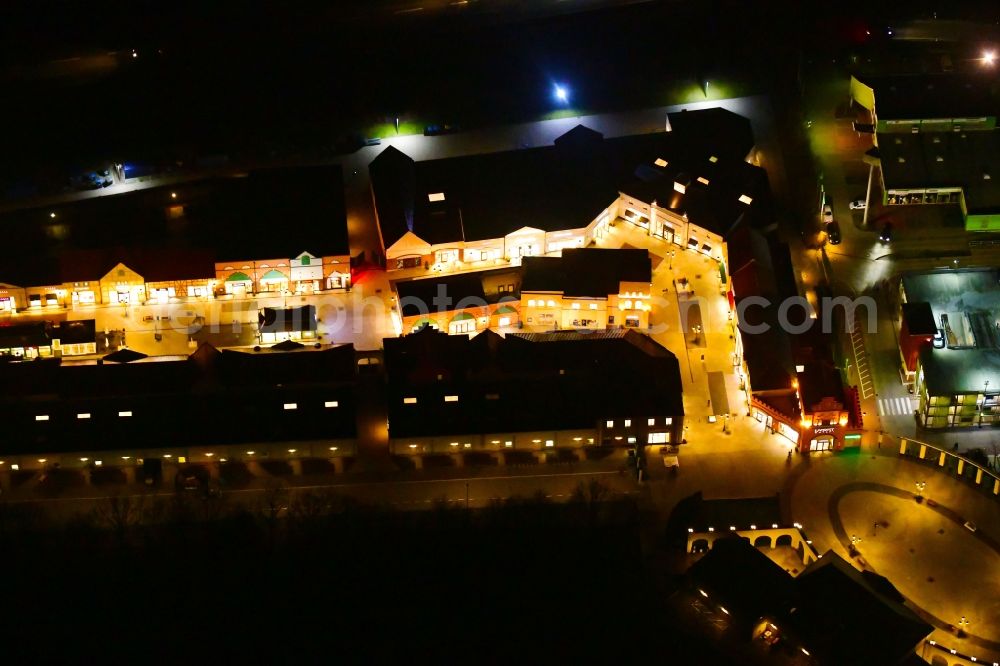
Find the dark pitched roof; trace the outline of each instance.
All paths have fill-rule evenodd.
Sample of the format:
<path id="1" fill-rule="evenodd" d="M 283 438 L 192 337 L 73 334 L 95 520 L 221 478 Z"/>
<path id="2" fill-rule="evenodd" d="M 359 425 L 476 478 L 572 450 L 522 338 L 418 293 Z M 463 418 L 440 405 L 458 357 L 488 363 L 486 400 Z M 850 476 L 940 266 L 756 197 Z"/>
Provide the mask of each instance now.
<path id="1" fill-rule="evenodd" d="M 481 276 L 477 273 L 466 273 L 444 277 L 396 282 L 395 285 L 402 314 L 405 317 L 433 312 L 441 312 L 455 310 L 464 302 L 464 307 L 472 307 L 486 304 L 486 299 Z"/>
<path id="2" fill-rule="evenodd" d="M 903 319 L 906 324 L 908 332 L 912 335 L 934 335 L 937 330 L 937 325 L 935 321 L 930 303 L 926 302 L 906 302 L 901 305 Z"/>
<path id="3" fill-rule="evenodd" d="M 95 320 L 89 319 L 87 320 L 63 321 L 54 326 L 51 332 L 52 338 L 59 339 L 62 345 L 90 343 L 96 342 L 96 331 Z"/>
<path id="4" fill-rule="evenodd" d="M 769 199 L 766 172 L 743 160 L 754 144 L 749 121 L 727 111 L 712 109 L 681 113 L 675 131 L 605 139 L 598 133 L 579 125 L 555 140 L 553 146 L 417 162 L 394 148 L 387 148 L 369 167 L 383 243 L 389 247 L 409 229 L 429 243 L 502 237 L 526 225 L 548 231 L 582 228 L 590 222 L 623 191 L 669 206 L 705 227 L 725 234 L 749 213 L 753 220 L 769 218 Z M 679 170 L 710 178 L 708 186 L 692 186 L 690 194 L 677 199 L 672 184 Z M 653 165 L 658 158 L 668 159 L 668 167 L 662 170 Z M 431 202 L 427 195 L 442 193 L 445 200 Z M 750 204 L 738 202 L 743 193 L 753 198 Z"/>
<path id="5" fill-rule="evenodd" d="M 832 551 L 828 551 L 818 560 L 810 564 L 795 582 L 798 595 L 797 605 L 790 615 L 795 632 L 813 656 L 821 663 L 867 666 L 895 664 L 905 659 L 933 629 L 903 604 L 882 592 L 849 563 Z M 844 641 L 843 636 L 851 636 L 851 641 Z"/>
<path id="6" fill-rule="evenodd" d="M 729 610 L 746 622 L 752 622 L 764 616 L 773 616 L 786 609 L 794 597 L 794 582 L 787 572 L 742 537 L 728 535 L 715 541 L 710 551 L 689 568 L 688 576 L 712 598 L 720 601 Z"/>
<path id="7" fill-rule="evenodd" d="M 10 244 L 0 249 L 0 280 L 22 285 L 41 285 L 68 281 L 97 280 L 121 260 L 151 281 L 214 276 L 213 261 L 293 257 L 305 250 L 318 255 L 349 255 L 342 173 L 339 165 L 253 171 L 241 177 L 216 178 L 101 197 L 54 206 L 16 210 L 0 214 L 0 225 L 18 229 L 21 243 L 34 249 L 29 256 Z"/>
<path id="8" fill-rule="evenodd" d="M 796 373 L 799 381 L 799 389 L 804 407 L 808 413 L 825 398 L 834 398 L 846 408 L 847 404 L 844 394 L 844 389 L 840 372 L 832 363 L 825 360 L 821 360 L 803 364 L 804 371 Z"/>
<path id="9" fill-rule="evenodd" d="M 591 428 L 602 418 L 684 414 L 678 361 L 673 354 L 642 334 L 630 331 L 613 336 L 596 334 L 512 334 L 504 338 L 487 331 L 471 339 L 426 329 L 406 336 L 384 341 L 389 400 L 390 435 L 395 438 L 436 435 Z M 595 386 L 644 386 L 644 391 L 595 390 Z M 402 403 L 403 397 L 417 397 L 417 409 Z M 457 395 L 458 402 L 443 402 L 444 395 Z"/>
<path id="10" fill-rule="evenodd" d="M 415 164 L 414 160 L 393 146 L 388 146 L 369 165 L 370 180 L 380 232 L 385 247 L 389 247 L 412 229 L 415 191 Z"/>
<path id="11" fill-rule="evenodd" d="M 523 259 L 524 276 L 521 291 L 560 291 L 571 297 L 606 297 L 610 294 L 617 294 L 620 288 L 620 282 L 652 282 L 652 269 L 648 251 L 640 249 L 613 249 L 582 248 L 562 250 L 562 257 L 527 257 Z"/>
<path id="12" fill-rule="evenodd" d="M 706 531 L 710 527 L 720 530 L 727 530 L 731 525 L 740 529 L 749 529 L 752 524 L 762 528 L 775 524 L 783 524 L 778 495 L 764 497 L 729 499 L 701 499 L 688 518 L 690 527 L 698 531 Z"/>
<path id="13" fill-rule="evenodd" d="M 49 337 L 46 322 L 33 322 L 0 327 L 0 348 L 36 347 L 48 346 L 51 342 Z"/>
<path id="14" fill-rule="evenodd" d="M 304 331 L 315 331 L 317 326 L 315 305 L 305 305 L 300 307 L 280 309 L 268 308 L 263 308 L 258 315 L 259 326 L 262 333 L 270 333 Z"/>

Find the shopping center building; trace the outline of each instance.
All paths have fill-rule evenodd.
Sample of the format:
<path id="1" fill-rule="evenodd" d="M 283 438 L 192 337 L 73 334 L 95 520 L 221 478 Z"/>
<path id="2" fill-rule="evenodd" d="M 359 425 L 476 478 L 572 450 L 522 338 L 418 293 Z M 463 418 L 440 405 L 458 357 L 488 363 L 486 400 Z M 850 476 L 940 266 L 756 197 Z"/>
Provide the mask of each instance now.
<path id="1" fill-rule="evenodd" d="M 0 314 L 46 309 L 167 302 L 269 293 L 304 294 L 350 288 L 351 278 L 342 178 L 339 166 L 254 171 L 237 177 L 211 179 L 90 199 L 51 207 L 16 210 L 0 216 L 2 223 L 20 230 L 22 242 L 0 249 Z"/>
<path id="2" fill-rule="evenodd" d="M 997 269 L 953 270 L 904 275 L 900 282 L 900 330 L 899 335 L 901 375 L 918 398 L 917 418 L 925 428 L 960 428 L 991 426 L 1000 423 L 1000 290 L 998 284 L 1000 273 Z"/>
<path id="3" fill-rule="evenodd" d="M 994 73 L 991 69 L 978 74 L 954 74 L 869 77 L 860 75 L 851 79 L 852 99 L 870 112 L 874 146 L 865 159 L 880 169 L 884 205 L 958 205 L 968 231 L 994 231 L 1000 228 L 1000 130 L 997 126 L 1000 98 L 995 86 Z"/>
<path id="4" fill-rule="evenodd" d="M 634 331 L 535 333 L 509 333 L 504 337 L 488 329 L 471 338 L 425 328 L 418 332 L 385 341 L 390 448 L 396 454 L 448 453 L 520 449 L 537 450 L 607 446 L 673 445 L 681 442 L 684 412 L 678 358 L 648 337 Z"/>
<path id="5" fill-rule="evenodd" d="M 520 263 L 523 257 L 556 255 L 564 249 L 588 247 L 605 236 L 612 224 L 632 224 L 669 244 L 667 249 L 695 251 L 726 262 L 725 237 L 740 224 L 765 225 L 771 221 L 767 172 L 752 163 L 755 157 L 753 135 L 749 120 L 720 108 L 667 114 L 671 131 L 612 138 L 580 125 L 556 139 L 552 146 L 418 162 L 394 147 L 386 148 L 369 166 L 373 199 L 387 270 L 422 267 L 429 271 L 449 271 L 464 268 L 487 268 Z"/>

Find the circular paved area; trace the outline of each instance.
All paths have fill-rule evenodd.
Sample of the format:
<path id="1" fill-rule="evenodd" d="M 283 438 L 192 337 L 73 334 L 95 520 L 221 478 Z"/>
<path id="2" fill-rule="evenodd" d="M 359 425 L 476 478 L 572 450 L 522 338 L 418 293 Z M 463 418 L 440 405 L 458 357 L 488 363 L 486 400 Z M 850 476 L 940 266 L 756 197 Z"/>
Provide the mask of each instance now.
<path id="1" fill-rule="evenodd" d="M 793 519 L 801 523 L 820 553 L 830 550 L 889 579 L 923 618 L 936 628 L 931 638 L 967 653 L 1000 659 L 1000 502 L 938 472 L 908 460 L 864 454 L 813 456 L 796 469 L 786 485 Z M 967 637 L 959 639 L 947 626 L 957 625 L 963 615 L 969 621 Z M 916 482 L 926 481 L 925 495 L 932 502 L 915 502 Z M 860 559 L 849 556 L 851 536 L 861 538 L 857 546 Z M 979 525 L 975 534 L 962 526 L 967 519 Z"/>

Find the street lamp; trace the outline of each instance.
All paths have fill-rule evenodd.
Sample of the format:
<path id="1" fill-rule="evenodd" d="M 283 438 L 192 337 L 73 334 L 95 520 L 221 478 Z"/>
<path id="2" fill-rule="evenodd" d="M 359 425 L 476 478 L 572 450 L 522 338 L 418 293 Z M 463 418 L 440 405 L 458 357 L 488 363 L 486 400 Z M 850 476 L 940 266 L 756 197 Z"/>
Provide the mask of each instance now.
<path id="1" fill-rule="evenodd" d="M 919 481 L 915 483 L 916 489 L 916 497 L 915 497 L 918 502 L 923 499 L 923 493 L 926 487 L 926 481 Z"/>
<path id="2" fill-rule="evenodd" d="M 568 89 L 564 86 L 557 84 L 554 87 L 554 96 L 559 102 L 564 104 L 568 102 L 568 98 L 569 94 Z"/>
<path id="3" fill-rule="evenodd" d="M 992 50 L 987 50 L 982 53 L 981 62 L 984 66 L 993 66 L 995 62 L 996 58 L 996 52 Z"/>
<path id="4" fill-rule="evenodd" d="M 958 624 L 958 629 L 957 636 L 961 637 L 965 636 L 967 627 L 969 623 L 966 617 L 963 615 L 960 620 Z"/>
<path id="5" fill-rule="evenodd" d="M 671 250 L 669 255 L 670 257 L 668 269 L 672 270 L 672 264 L 675 254 L 675 250 Z"/>

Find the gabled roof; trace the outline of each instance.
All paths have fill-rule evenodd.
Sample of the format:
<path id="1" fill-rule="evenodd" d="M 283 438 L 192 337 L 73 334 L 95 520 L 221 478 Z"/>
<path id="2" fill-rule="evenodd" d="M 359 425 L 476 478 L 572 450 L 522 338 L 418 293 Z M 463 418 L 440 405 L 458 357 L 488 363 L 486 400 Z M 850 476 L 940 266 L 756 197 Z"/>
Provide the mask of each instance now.
<path id="1" fill-rule="evenodd" d="M 888 596 L 848 562 L 832 551 L 828 551 L 818 560 L 810 564 L 795 582 L 798 593 L 798 601 L 790 616 L 795 632 L 807 648 L 820 663 L 868 666 L 895 664 L 905 659 L 933 629 L 900 601 L 898 593 Z M 849 641 L 842 640 L 844 636 L 852 637 Z"/>
<path id="2" fill-rule="evenodd" d="M 396 282 L 395 286 L 399 300 L 402 316 L 407 317 L 428 313 L 452 311 L 464 303 L 463 307 L 472 307 L 486 305 L 486 298 L 482 283 L 482 279 L 478 273 L 467 273 L 443 277 Z"/>
<path id="3" fill-rule="evenodd" d="M 680 113 L 674 131 L 605 139 L 600 133 L 579 125 L 555 140 L 551 146 L 417 162 L 390 146 L 369 165 L 379 225 L 384 247 L 392 246 L 408 229 L 430 243 L 500 238 L 525 225 L 525 221 L 545 232 L 583 228 L 601 213 L 622 191 L 671 208 L 705 227 L 723 235 L 749 213 L 755 223 L 770 218 L 767 173 L 743 160 L 754 144 L 749 121 L 720 108 Z M 670 197 L 678 170 L 710 176 L 708 187 L 692 187 L 691 195 L 678 199 Z M 668 166 L 660 171 L 655 165 L 662 157 Z M 751 204 L 738 201 L 743 194 L 751 196 Z"/>
<path id="4" fill-rule="evenodd" d="M 214 277 L 214 261 L 239 260 L 295 256 L 305 247 L 319 256 L 349 255 L 341 169 L 338 165 L 254 171 L 241 177 L 216 178 L 83 200 L 57 206 L 16 210 L 0 214 L 0 224 L 17 229 L 22 243 L 33 248 L 29 256 L 12 246 L 0 247 L 0 279 L 30 286 L 98 280 L 121 261 L 151 282 Z"/>
<path id="5" fill-rule="evenodd" d="M 544 430 L 593 427 L 598 419 L 643 415 L 684 415 L 678 358 L 651 339 L 633 331 L 509 335 L 503 338 L 492 332 L 482 333 L 471 339 L 426 329 L 419 332 L 384 341 L 389 400 L 390 433 L 393 438 L 438 435 Z M 612 386 L 640 386 L 646 389 L 638 392 L 610 390 Z M 416 397 L 417 405 L 403 404 L 403 397 Z M 444 395 L 457 395 L 458 401 L 444 402 Z M 607 386 L 609 390 L 598 390 L 595 386 Z"/>

